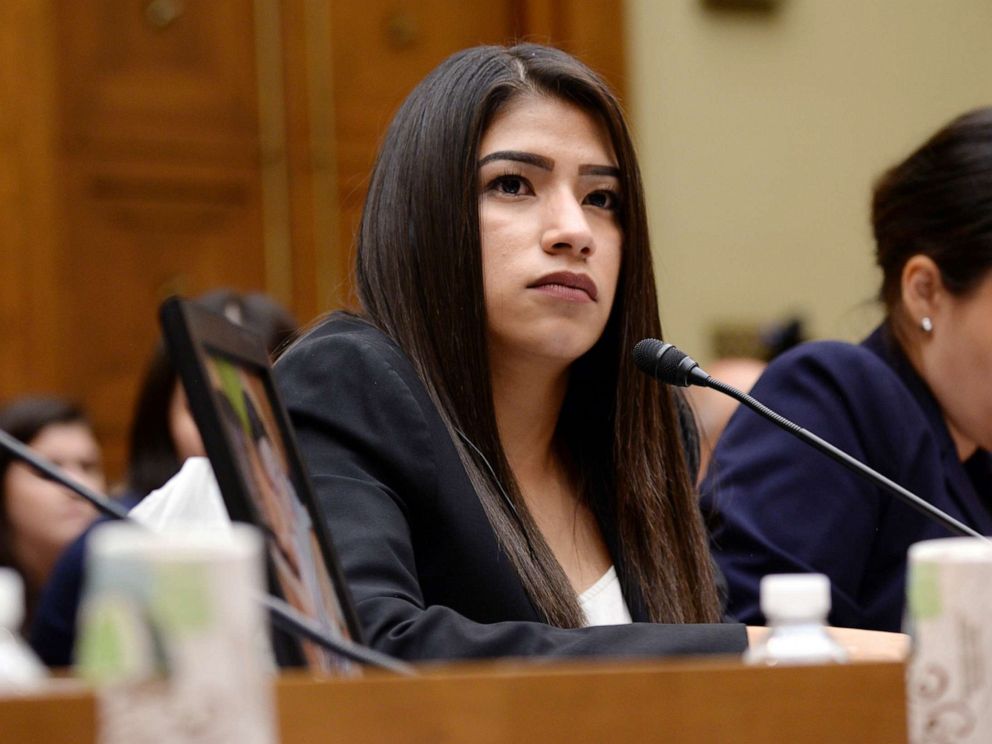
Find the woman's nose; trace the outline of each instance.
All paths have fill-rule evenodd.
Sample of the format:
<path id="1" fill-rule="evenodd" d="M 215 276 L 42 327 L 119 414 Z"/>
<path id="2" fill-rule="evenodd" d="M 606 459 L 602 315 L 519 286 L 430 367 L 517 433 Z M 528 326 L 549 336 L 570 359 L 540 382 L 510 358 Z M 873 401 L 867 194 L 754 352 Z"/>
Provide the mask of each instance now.
<path id="1" fill-rule="evenodd" d="M 584 256 L 591 255 L 595 249 L 593 236 L 588 219 L 579 200 L 570 192 L 555 195 L 553 199 L 549 200 L 544 231 L 542 238 L 542 247 L 545 251 L 553 253 L 568 251 Z"/>

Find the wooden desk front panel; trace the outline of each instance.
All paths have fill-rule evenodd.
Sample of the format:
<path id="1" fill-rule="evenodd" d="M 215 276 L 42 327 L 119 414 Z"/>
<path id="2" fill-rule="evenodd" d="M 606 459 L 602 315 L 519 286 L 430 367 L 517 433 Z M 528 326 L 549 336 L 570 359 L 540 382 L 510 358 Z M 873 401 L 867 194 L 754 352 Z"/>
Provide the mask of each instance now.
<path id="1" fill-rule="evenodd" d="M 785 742 L 792 744 L 868 741 L 878 744 L 907 741 L 903 664 L 862 664 L 829 667 L 751 668 L 734 663 L 706 662 L 609 665 L 502 665 L 439 668 L 412 679 L 373 675 L 360 679 L 315 681 L 295 676 L 283 677 L 277 687 L 282 743 L 316 742 L 358 744 L 365 742 L 472 742 L 478 744 L 537 741 L 543 744 L 594 742 Z M 93 699 L 87 693 L 18 700 L 0 700 L 0 739 L 6 744 L 73 744 L 96 741 Z"/>

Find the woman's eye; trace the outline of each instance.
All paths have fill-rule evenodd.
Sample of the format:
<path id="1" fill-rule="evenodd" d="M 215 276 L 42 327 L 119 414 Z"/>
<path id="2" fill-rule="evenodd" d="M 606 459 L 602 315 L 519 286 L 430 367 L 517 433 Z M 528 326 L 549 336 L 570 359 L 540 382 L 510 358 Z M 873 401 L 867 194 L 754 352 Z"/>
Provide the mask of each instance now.
<path id="1" fill-rule="evenodd" d="M 586 198 L 586 202 L 592 206 L 603 209 L 614 210 L 618 207 L 619 201 L 619 197 L 615 192 L 607 190 L 591 192 Z"/>
<path id="2" fill-rule="evenodd" d="M 526 193 L 527 187 L 525 180 L 523 178 L 515 176 L 502 176 L 492 181 L 491 189 L 503 194 L 512 195 L 520 195 Z"/>

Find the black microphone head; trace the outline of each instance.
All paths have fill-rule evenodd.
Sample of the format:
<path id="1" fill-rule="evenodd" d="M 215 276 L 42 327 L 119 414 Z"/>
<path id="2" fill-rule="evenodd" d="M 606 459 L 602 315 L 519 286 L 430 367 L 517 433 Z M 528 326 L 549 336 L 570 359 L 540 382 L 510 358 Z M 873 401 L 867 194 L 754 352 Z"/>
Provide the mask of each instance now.
<path id="1" fill-rule="evenodd" d="M 637 343 L 633 351 L 634 360 L 637 367 L 647 374 L 658 379 L 667 384 L 685 387 L 694 384 L 702 384 L 709 376 L 702 371 L 693 359 L 673 345 L 656 339 L 648 338 Z"/>
<path id="2" fill-rule="evenodd" d="M 635 365 L 643 372 L 653 377 L 660 377 L 658 366 L 662 356 L 672 345 L 653 338 L 645 338 L 636 344 L 633 350 L 633 354 Z"/>

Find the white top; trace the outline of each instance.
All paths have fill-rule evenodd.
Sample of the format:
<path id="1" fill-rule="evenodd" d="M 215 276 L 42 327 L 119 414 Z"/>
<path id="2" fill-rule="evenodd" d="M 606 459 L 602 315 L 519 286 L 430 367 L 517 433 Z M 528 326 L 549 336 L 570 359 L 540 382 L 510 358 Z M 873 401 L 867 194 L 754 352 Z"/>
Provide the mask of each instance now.
<path id="1" fill-rule="evenodd" d="M 578 597 L 578 602 L 586 618 L 585 626 L 591 626 L 625 624 L 631 623 L 632 619 L 622 593 L 615 567 L 611 565 L 604 575 Z"/>
<path id="2" fill-rule="evenodd" d="M 20 574 L 12 568 L 4 567 L 0 569 L 0 632 L 4 629 L 18 633 L 24 618 L 24 585 Z"/>

